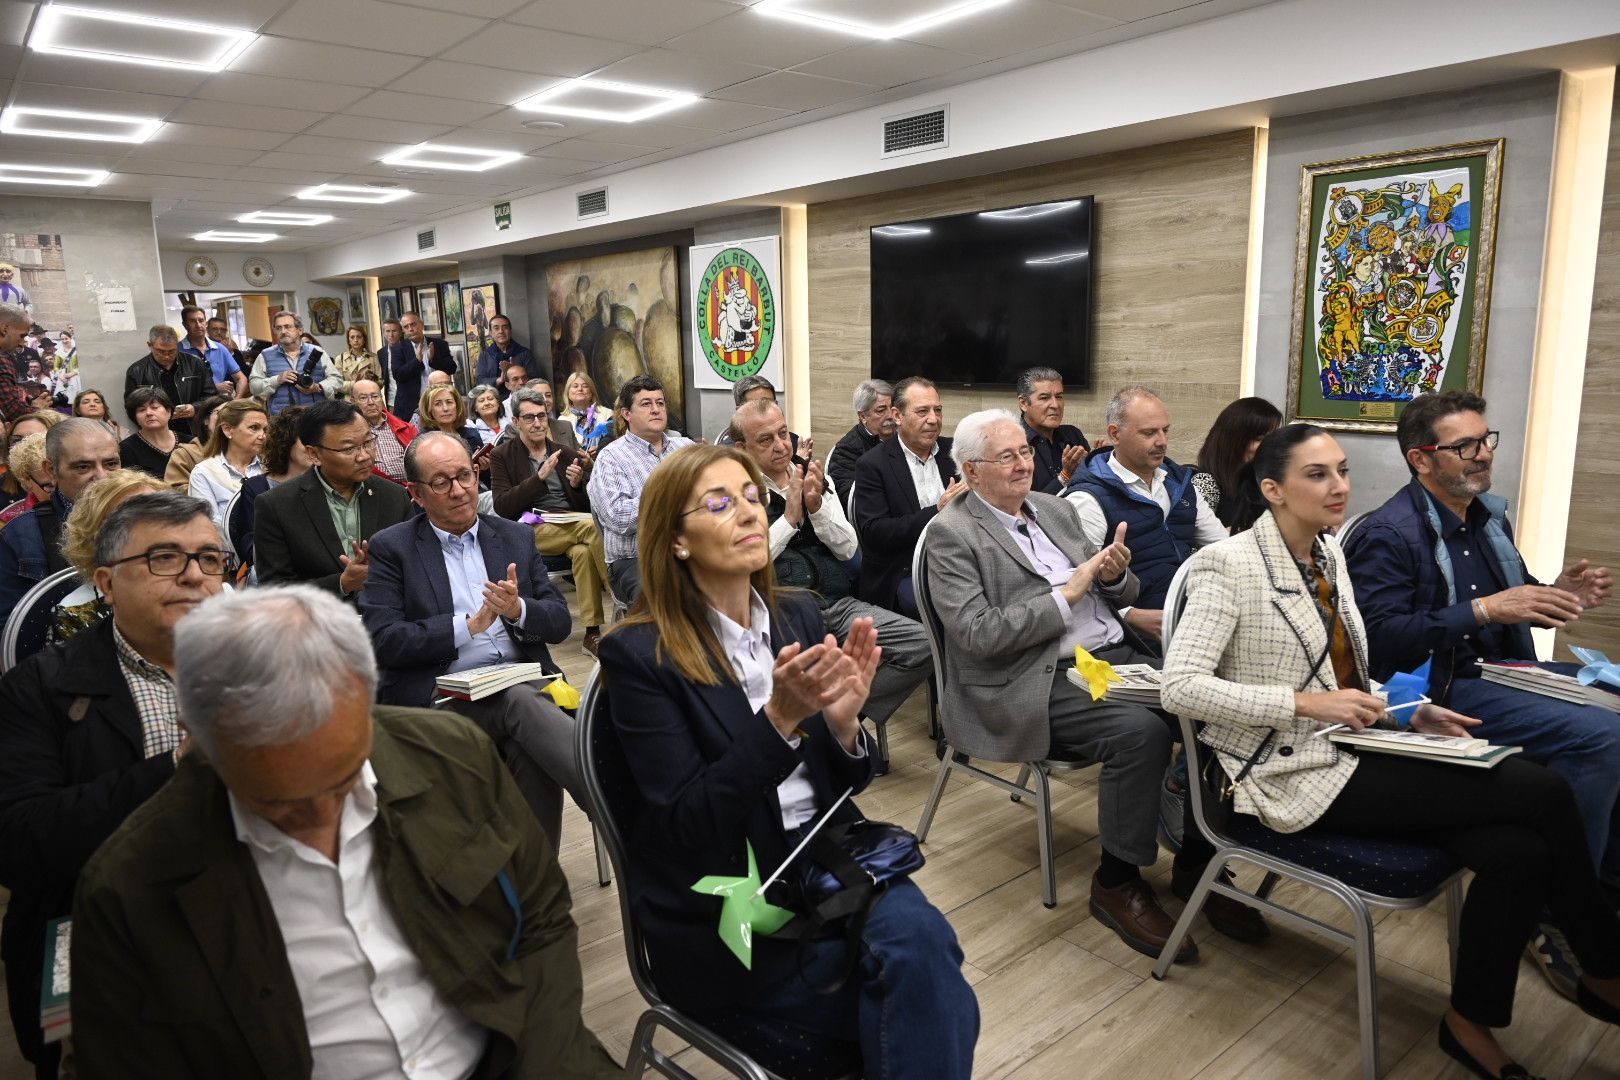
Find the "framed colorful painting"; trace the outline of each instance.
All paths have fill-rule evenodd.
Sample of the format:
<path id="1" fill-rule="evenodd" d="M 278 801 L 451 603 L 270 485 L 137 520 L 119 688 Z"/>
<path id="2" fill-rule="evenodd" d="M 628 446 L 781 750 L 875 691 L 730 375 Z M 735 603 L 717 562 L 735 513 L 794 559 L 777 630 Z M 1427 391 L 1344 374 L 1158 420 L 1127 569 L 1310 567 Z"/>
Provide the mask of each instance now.
<path id="1" fill-rule="evenodd" d="M 1307 420 L 1334 430 L 1393 433 L 1404 405 L 1421 393 L 1457 388 L 1479 393 L 1483 377 L 1503 139 L 1304 165 L 1302 169 L 1287 409 L 1289 419 Z"/>
<path id="2" fill-rule="evenodd" d="M 489 321 L 501 312 L 497 284 L 491 283 L 464 287 L 460 290 L 461 296 L 463 320 L 469 353 L 475 366 L 485 349 L 492 341 Z"/>

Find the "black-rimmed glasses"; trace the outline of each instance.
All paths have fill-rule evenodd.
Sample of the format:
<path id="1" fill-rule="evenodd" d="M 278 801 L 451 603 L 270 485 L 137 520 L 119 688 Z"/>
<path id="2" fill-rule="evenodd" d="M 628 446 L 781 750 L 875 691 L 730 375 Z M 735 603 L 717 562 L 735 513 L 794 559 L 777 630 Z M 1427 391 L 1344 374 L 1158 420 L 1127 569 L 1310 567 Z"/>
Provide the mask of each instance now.
<path id="1" fill-rule="evenodd" d="M 178 577 L 183 575 L 190 562 L 195 561 L 202 573 L 211 576 L 222 577 L 232 572 L 237 566 L 237 561 L 230 553 L 217 549 L 206 549 L 195 552 L 187 552 L 176 549 L 162 549 L 141 553 L 116 560 L 105 565 L 109 568 L 144 559 L 151 574 L 160 577 Z"/>
<path id="2" fill-rule="evenodd" d="M 1487 432 L 1485 436 L 1460 440 L 1451 444 L 1438 444 L 1415 447 L 1421 451 L 1433 453 L 1441 451 L 1454 451 L 1461 460 L 1473 460 L 1478 458 L 1482 446 L 1494 452 L 1499 443 L 1500 432 L 1493 430 Z"/>

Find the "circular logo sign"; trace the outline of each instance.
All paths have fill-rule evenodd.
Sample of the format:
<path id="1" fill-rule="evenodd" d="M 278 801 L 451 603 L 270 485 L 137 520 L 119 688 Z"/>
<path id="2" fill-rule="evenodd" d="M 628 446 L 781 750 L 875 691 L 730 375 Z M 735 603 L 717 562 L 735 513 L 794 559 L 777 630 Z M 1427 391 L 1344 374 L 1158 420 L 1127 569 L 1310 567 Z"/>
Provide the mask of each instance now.
<path id="1" fill-rule="evenodd" d="M 759 372 L 769 357 L 776 327 L 776 310 L 772 286 L 762 266 L 749 252 L 740 248 L 727 248 L 716 254 L 702 274 L 698 291 L 697 324 L 703 352 L 712 369 L 730 383 Z"/>

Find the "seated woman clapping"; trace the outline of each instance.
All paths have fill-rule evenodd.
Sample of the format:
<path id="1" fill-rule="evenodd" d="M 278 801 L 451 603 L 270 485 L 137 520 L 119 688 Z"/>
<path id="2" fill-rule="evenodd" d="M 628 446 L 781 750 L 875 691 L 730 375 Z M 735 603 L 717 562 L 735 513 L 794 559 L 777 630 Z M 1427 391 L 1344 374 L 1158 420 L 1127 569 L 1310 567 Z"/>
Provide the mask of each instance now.
<path id="1" fill-rule="evenodd" d="M 627 884 L 661 995 L 754 1055 L 775 1074 L 790 1078 L 836 1075 L 858 1056 L 864 1076 L 968 1078 L 978 1029 L 977 1000 L 960 973 L 962 953 L 948 923 L 909 879 L 893 880 L 870 912 L 850 979 L 833 994 L 816 991 L 842 970 L 850 953 L 842 935 L 815 940 L 802 956 L 797 942 L 755 935 L 747 968 L 719 937 L 722 900 L 691 889 L 700 876 L 746 874 L 750 848 L 761 874 L 769 876 L 846 791 L 861 792 L 873 776 L 874 750 L 858 719 L 881 653 L 870 620 L 857 620 L 843 648 L 827 633 L 813 596 L 774 588 L 762 495 L 766 483 L 749 457 L 733 449 L 698 445 L 675 452 L 653 471 L 642 493 L 638 537 L 644 587 L 631 614 L 601 639 L 600 660 L 615 728 L 642 803 L 628 837 Z M 772 904 L 804 914 L 802 854 L 765 894 Z M 853 801 L 834 808 L 832 823 L 860 818 Z"/>
<path id="2" fill-rule="evenodd" d="M 1463 910 L 1451 1002 L 1439 1029 L 1440 1046 L 1480 1077 L 1521 1076 L 1491 1031 L 1509 1024 L 1520 955 L 1544 906 L 1567 937 L 1585 972 L 1577 999 L 1585 1012 L 1620 1024 L 1620 921 L 1603 900 L 1573 795 L 1562 777 L 1518 757 L 1488 769 L 1354 751 L 1316 735 L 1324 724 L 1392 726 L 1383 700 L 1367 692 L 1367 647 L 1341 548 L 1325 531 L 1342 523 L 1350 486 L 1345 454 L 1335 439 L 1318 427 L 1296 423 L 1270 433 L 1240 477 L 1235 536 L 1199 551 L 1189 563 L 1186 606 L 1164 660 L 1163 704 L 1170 710 L 1205 722 L 1199 740 L 1213 748 L 1227 778 L 1246 774 L 1233 791 L 1233 811 L 1253 815 L 1274 830 L 1409 838 L 1439 846 L 1476 873 Z M 1475 721 L 1435 705 L 1422 705 L 1410 721 L 1417 730 L 1462 735 Z"/>

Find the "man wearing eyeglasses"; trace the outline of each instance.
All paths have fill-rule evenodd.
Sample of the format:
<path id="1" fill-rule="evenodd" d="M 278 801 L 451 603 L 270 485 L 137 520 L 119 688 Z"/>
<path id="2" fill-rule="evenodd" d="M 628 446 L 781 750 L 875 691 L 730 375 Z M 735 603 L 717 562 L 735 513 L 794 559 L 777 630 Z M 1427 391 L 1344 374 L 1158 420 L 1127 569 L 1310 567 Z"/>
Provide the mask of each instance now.
<path id="1" fill-rule="evenodd" d="M 370 432 L 377 442 L 377 452 L 373 467 L 374 471 L 397 484 L 403 484 L 405 480 L 403 465 L 405 447 L 418 435 L 418 429 L 389 411 L 386 406 L 384 389 L 371 379 L 358 379 L 353 386 L 351 400 L 359 409 L 368 424 Z"/>
<path id="2" fill-rule="evenodd" d="M 220 592 L 232 565 L 205 502 L 173 491 L 132 496 L 110 513 L 97 538 L 95 584 L 113 615 L 67 640 L 37 653 L 0 678 L 0 873 L 12 890 L 0 939 L 17 1042 L 40 1076 L 55 1076 L 58 1044 L 42 1045 L 39 1010 L 46 923 L 70 912 L 76 880 L 85 861 L 131 812 L 167 782 L 186 747 L 178 720 L 173 659 L 173 627 L 202 601 Z"/>
<path id="3" fill-rule="evenodd" d="M 357 404 L 345 401 L 318 401 L 298 419 L 299 437 L 316 464 L 303 474 L 266 492 L 255 500 L 254 566 L 259 585 L 308 582 L 352 602 L 366 584 L 369 571 L 368 541 L 381 530 L 411 518 L 413 511 L 405 488 L 373 473 L 379 441 Z M 356 387 L 370 384 L 362 379 Z"/>
<path id="4" fill-rule="evenodd" d="M 1413 478 L 1409 484 L 1361 522 L 1345 544 L 1357 603 L 1368 630 L 1371 676 L 1381 680 L 1431 661 L 1430 697 L 1483 723 L 1476 733 L 1491 742 L 1524 746 L 1524 756 L 1566 776 L 1581 808 L 1594 860 L 1620 907 L 1620 722 L 1605 708 L 1578 705 L 1488 682 L 1480 677 L 1477 661 L 1536 660 L 1530 627 L 1560 628 L 1607 600 L 1612 584 L 1611 573 L 1582 559 L 1565 568 L 1549 586 L 1534 579 L 1515 548 L 1506 499 L 1490 493 L 1494 455 L 1500 435 L 1487 425 L 1484 398 L 1456 390 L 1420 396 L 1407 406 L 1397 426 L 1397 441 Z M 1555 937 L 1536 956 L 1553 985 L 1573 997 L 1573 972 L 1552 955 L 1563 951 Z"/>
<path id="5" fill-rule="evenodd" d="M 433 706 L 439 676 L 504 663 L 536 662 L 549 672 L 558 672 L 546 646 L 567 639 L 572 627 L 568 607 L 538 556 L 530 527 L 478 512 L 478 481 L 465 442 L 444 432 L 426 432 L 411 444 L 405 456 L 409 490 L 424 515 L 377 533 L 370 545 L 371 574 L 359 601 L 360 612 L 372 640 L 379 669 L 378 704 L 418 707 Z M 522 683 L 477 701 L 455 701 L 448 707 L 474 721 L 496 742 L 521 792 L 554 845 L 560 838 L 563 787 L 579 792 L 573 752 L 574 722 L 534 683 Z"/>

